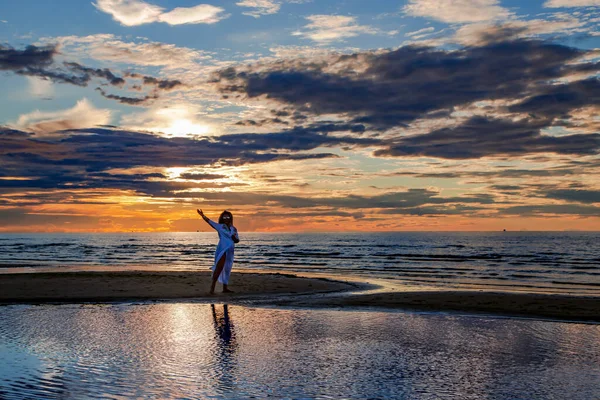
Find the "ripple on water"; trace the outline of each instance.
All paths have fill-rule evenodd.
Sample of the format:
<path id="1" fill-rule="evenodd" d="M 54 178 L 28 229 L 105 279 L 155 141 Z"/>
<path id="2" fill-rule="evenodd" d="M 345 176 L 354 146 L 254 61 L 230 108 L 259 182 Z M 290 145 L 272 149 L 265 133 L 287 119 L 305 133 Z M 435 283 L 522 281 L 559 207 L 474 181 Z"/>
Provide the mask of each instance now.
<path id="1" fill-rule="evenodd" d="M 197 398 L 300 397 L 455 398 L 468 399 L 555 398 L 588 399 L 600 396 L 600 349 L 597 345 L 600 334 L 600 326 L 542 321 L 503 319 L 424 313 L 260 309 L 237 306 L 168 303 L 132 305 L 5 306 L 0 315 L 0 398 L 70 398 L 93 397 L 128 398 Z"/>

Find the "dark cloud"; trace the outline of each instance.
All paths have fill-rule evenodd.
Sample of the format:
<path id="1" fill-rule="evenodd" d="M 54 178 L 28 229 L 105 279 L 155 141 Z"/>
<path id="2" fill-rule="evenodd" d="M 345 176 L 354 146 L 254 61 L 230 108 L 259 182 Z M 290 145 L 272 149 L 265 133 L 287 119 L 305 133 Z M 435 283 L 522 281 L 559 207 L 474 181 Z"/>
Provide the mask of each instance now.
<path id="1" fill-rule="evenodd" d="M 258 122 L 254 120 L 243 120 L 235 123 L 235 125 L 244 126 L 260 126 L 262 125 Z"/>
<path id="2" fill-rule="evenodd" d="M 486 194 L 479 194 L 450 197 L 441 197 L 438 192 L 426 189 L 411 189 L 401 192 L 393 192 L 371 196 L 348 195 L 344 197 L 301 197 L 289 195 L 279 195 L 243 192 L 226 192 L 227 203 L 236 206 L 251 204 L 275 204 L 288 208 L 303 208 L 326 207 L 334 209 L 353 209 L 357 210 L 370 209 L 407 210 L 426 205 L 436 206 L 462 204 L 473 204 L 488 205 L 496 203 L 492 195 Z M 224 193 L 202 193 L 202 198 L 207 202 L 215 201 L 217 204 L 223 200 Z M 183 193 L 181 197 L 186 197 Z"/>
<path id="3" fill-rule="evenodd" d="M 538 117 L 568 117 L 571 110 L 582 107 L 592 105 L 600 105 L 600 80 L 596 78 L 592 78 L 584 80 L 572 82 L 565 84 L 556 84 L 546 87 L 540 88 L 537 93 L 522 102 L 508 108 L 512 112 L 530 113 Z M 597 66 L 597 72 L 600 72 L 600 66 Z"/>
<path id="4" fill-rule="evenodd" d="M 152 100 L 158 99 L 158 94 L 154 93 L 146 95 L 140 98 L 136 97 L 131 97 L 115 95 L 106 93 L 104 90 L 99 87 L 95 89 L 105 98 L 115 100 L 123 104 L 134 105 L 142 105 Z"/>
<path id="5" fill-rule="evenodd" d="M 382 53 L 362 53 L 332 57 L 323 63 L 289 62 L 276 62 L 271 65 L 259 65 L 256 72 L 251 68 L 238 70 L 231 68 L 221 71 L 216 79 L 223 93 L 243 95 L 249 98 L 264 96 L 292 106 L 298 111 L 315 114 L 347 114 L 357 123 L 364 123 L 378 129 L 402 126 L 427 114 L 482 100 L 529 97 L 552 86 L 552 81 L 584 67 L 568 64 L 583 55 L 585 51 L 565 46 L 530 40 L 517 40 L 508 42 L 495 42 L 482 46 L 449 51 L 425 47 L 408 46 Z M 346 67 L 335 73 L 327 72 L 338 64 Z M 590 63 L 587 68 L 599 70 Z"/>
<path id="6" fill-rule="evenodd" d="M 491 119 L 480 117 L 473 117 L 461 125 L 453 128 L 445 128 L 433 131 L 427 134 L 407 137 L 399 140 L 386 149 L 375 151 L 376 156 L 425 156 L 452 159 L 466 159 L 500 155 L 519 156 L 534 153 L 544 153 L 548 152 L 562 154 L 587 155 L 597 154 L 600 150 L 600 134 L 577 134 L 565 136 L 551 136 L 541 134 L 540 130 L 546 126 L 546 122 L 533 119 L 518 121 Z"/>
<path id="7" fill-rule="evenodd" d="M 161 173 L 143 174 L 115 174 L 107 171 L 115 168 L 124 169 L 143 166 L 150 167 L 188 167 L 192 165 L 238 165 L 286 160 L 318 159 L 336 156 L 328 153 L 301 153 L 325 146 L 369 146 L 373 140 L 342 136 L 330 136 L 331 131 L 359 129 L 353 126 L 326 125 L 321 127 L 301 128 L 275 134 L 243 134 L 218 137 L 192 139 L 186 138 L 166 138 L 145 133 L 109 130 L 97 128 L 86 130 L 80 135 L 73 131 L 69 136 L 44 141 L 26 133 L 12 130 L 0 130 L 0 146 L 3 150 L 0 154 L 4 176 L 17 176 L 29 180 L 0 180 L 0 192 L 6 193 L 29 189 L 58 189 L 68 191 L 79 189 L 113 189 L 130 190 L 145 195 L 174 198 L 188 198 L 192 195 L 181 190 L 202 187 L 212 188 L 236 186 L 229 183 L 215 183 L 208 180 L 226 177 L 219 174 L 183 174 L 180 178 L 207 181 L 202 183 L 191 181 L 168 181 Z M 367 208 L 406 210 L 429 205 L 432 212 L 441 213 L 441 205 L 467 204 L 494 204 L 493 196 L 486 194 L 465 195 L 447 198 L 434 191 L 422 189 L 412 189 L 407 191 L 371 196 L 358 196 L 352 195 L 341 198 L 307 198 L 292 196 L 237 192 L 227 192 L 228 203 L 234 205 L 261 204 L 279 204 L 290 208 L 321 207 L 361 210 Z M 222 202 L 223 193 L 202 192 L 202 196 L 206 202 Z M 423 209 L 414 213 L 425 213 Z"/>
<path id="8" fill-rule="evenodd" d="M 549 198 L 581 203 L 600 203 L 600 190 L 571 189 L 553 189 L 545 192 L 545 197 Z"/>
<path id="9" fill-rule="evenodd" d="M 184 84 L 178 80 L 158 79 L 153 77 L 148 76 L 144 76 L 143 79 L 144 84 L 149 85 L 153 85 L 162 90 L 170 90 L 182 85 Z"/>
<path id="10" fill-rule="evenodd" d="M 254 120 L 242 120 L 235 123 L 235 125 L 242 126 L 270 126 L 278 124 L 283 125 L 289 125 L 289 122 L 281 119 L 279 118 L 267 118 L 258 121 Z"/>
<path id="11" fill-rule="evenodd" d="M 387 209 L 380 212 L 379 214 L 394 215 L 411 215 L 415 216 L 432 215 L 464 215 L 473 214 L 480 211 L 485 211 L 486 207 L 470 206 L 459 204 L 451 204 L 453 205 L 435 206 L 422 206 L 411 208 L 405 208 Z"/>
<path id="12" fill-rule="evenodd" d="M 544 129 L 554 126 L 571 126 L 570 113 L 574 109 L 600 105 L 600 82 L 597 77 L 573 82 L 560 80 L 578 73 L 596 74 L 600 72 L 600 63 L 583 60 L 588 51 L 537 40 L 503 40 L 498 31 L 482 42 L 487 44 L 450 51 L 428 47 L 406 46 L 393 51 L 371 52 L 311 59 L 287 60 L 235 68 L 231 67 L 219 72 L 214 80 L 223 94 L 251 99 L 264 97 L 282 103 L 282 110 L 271 110 L 276 116 L 289 119 L 297 112 L 299 116 L 333 114 L 344 117 L 344 124 L 359 124 L 367 131 L 406 127 L 416 119 L 449 117 L 456 106 L 467 106 L 483 100 L 507 100 L 514 104 L 508 107 L 500 107 L 500 111 L 514 114 L 503 119 L 493 116 L 498 106 L 487 107 L 485 116 L 475 116 L 456 127 L 439 129 L 425 134 L 401 138 L 402 130 L 386 142 L 382 141 L 374 155 L 391 157 L 424 156 L 452 159 L 466 159 L 494 156 L 518 157 L 538 153 L 551 153 L 581 156 L 597 154 L 600 149 L 600 137 L 597 133 L 554 136 L 543 134 Z M 244 121 L 239 124 L 268 125 L 274 121 Z"/>
<path id="13" fill-rule="evenodd" d="M 48 79 L 60 83 L 66 83 L 82 87 L 86 87 L 93 78 L 98 78 L 114 86 L 123 87 L 126 82 L 124 78 L 118 76 L 108 68 L 91 68 L 75 62 L 65 62 L 60 66 L 55 64 L 54 56 L 58 53 L 56 46 L 52 45 L 40 47 L 31 45 L 22 50 L 18 50 L 11 47 L 0 45 L 0 70 L 9 70 L 21 75 L 38 77 L 42 79 Z M 142 98 L 138 98 L 108 94 L 101 90 L 101 94 L 106 98 L 118 101 L 124 104 L 137 105 L 158 98 L 158 91 L 168 91 L 184 84 L 178 80 L 160 79 L 128 72 L 127 76 L 142 79 L 144 84 L 152 86 L 154 91 Z"/>
<path id="14" fill-rule="evenodd" d="M 53 63 L 53 58 L 57 51 L 55 46 L 44 46 L 40 47 L 31 45 L 26 47 L 24 50 L 18 50 L 11 47 L 0 45 L 0 70 L 7 70 L 19 72 L 32 69 L 36 70 L 48 67 Z"/>
<path id="15" fill-rule="evenodd" d="M 82 70 L 72 69 L 72 67 L 77 66 L 83 68 L 79 64 L 71 63 L 74 65 L 65 64 L 67 71 L 56 68 L 51 69 L 54 63 L 54 57 L 58 52 L 55 45 L 51 45 L 39 47 L 32 45 L 28 46 L 23 50 L 18 50 L 11 47 L 0 46 L 0 70 L 10 70 L 18 74 L 28 76 L 35 76 L 44 79 L 49 79 L 55 82 L 63 83 L 67 83 L 79 86 L 86 86 L 91 79 L 90 74 Z M 80 72 L 79 76 L 76 72 Z"/>
<path id="16" fill-rule="evenodd" d="M 202 173 L 183 173 L 179 175 L 179 178 L 183 179 L 192 180 L 211 180 L 227 178 L 227 175 L 218 174 Z"/>
<path id="17" fill-rule="evenodd" d="M 70 131 L 69 135 L 60 136 L 44 140 L 25 132 L 0 128 L 0 163 L 3 167 L 0 176 L 29 178 L 26 180 L 0 180 L 0 188 L 103 188 L 114 188 L 136 190 L 148 194 L 164 193 L 198 186 L 197 182 L 176 182 L 169 186 L 163 183 L 147 180 L 161 176 L 139 175 L 116 175 L 105 172 L 113 168 L 154 167 L 180 167 L 220 165 L 240 165 L 270 162 L 281 160 L 305 160 L 338 157 L 330 153 L 302 153 L 301 150 L 313 150 L 322 146 L 367 146 L 371 144 L 371 140 L 348 137 L 336 137 L 327 135 L 333 128 L 326 126 L 321 130 L 317 127 L 293 130 L 274 134 L 251 134 L 229 135 L 222 137 L 180 138 L 168 138 L 146 133 L 93 128 L 81 131 Z M 208 178 L 212 175 L 189 175 L 189 179 Z M 209 187 L 217 187 L 217 183 L 209 183 Z M 213 175 L 214 180 L 221 175 Z"/>
<path id="18" fill-rule="evenodd" d="M 511 193 L 514 192 L 522 190 L 522 187 L 517 185 L 492 185 L 491 188 L 497 190 Z"/>
<path id="19" fill-rule="evenodd" d="M 535 216 L 542 215 L 546 217 L 551 214 L 558 215 L 576 215 L 588 217 L 596 216 L 595 217 L 600 216 L 600 207 L 572 204 L 553 204 L 549 205 L 526 205 L 509 207 L 499 211 L 500 214 L 514 215 Z"/>
<path id="20" fill-rule="evenodd" d="M 150 85 L 154 86 L 159 89 L 164 90 L 170 90 L 175 88 L 179 86 L 183 86 L 184 85 L 180 80 L 161 79 L 136 73 L 126 73 L 126 76 L 131 77 L 137 79 L 141 79 L 144 85 Z"/>
<path id="21" fill-rule="evenodd" d="M 70 70 L 74 72 L 79 72 L 87 76 L 93 76 L 103 78 L 108 81 L 111 85 L 120 87 L 124 85 L 126 80 L 113 74 L 110 70 L 106 68 L 100 69 L 96 69 L 83 66 L 77 63 L 71 62 L 65 62 L 64 65 Z M 86 79 L 89 81 L 91 78 Z"/>
<path id="22" fill-rule="evenodd" d="M 289 130 L 278 133 L 252 134 L 232 134 L 219 136 L 219 141 L 234 146 L 239 146 L 249 150 L 257 151 L 272 148 L 283 148 L 294 151 L 308 150 L 323 146 L 357 145 L 363 147 L 381 144 L 377 139 L 331 136 L 330 133 L 339 132 L 343 132 L 362 133 L 365 129 L 364 125 L 350 124 L 342 124 L 325 123 L 321 124 L 317 124 L 306 127 L 295 127 Z"/>
<path id="23" fill-rule="evenodd" d="M 488 171 L 467 171 L 437 172 L 431 172 L 423 173 L 406 171 L 393 173 L 392 175 L 405 176 L 409 176 L 417 178 L 449 179 L 470 178 L 518 178 L 541 177 L 556 177 L 585 174 L 588 169 L 595 167 L 587 166 L 574 166 L 569 168 L 559 167 L 544 169 L 531 170 L 527 169 L 500 169 Z"/>

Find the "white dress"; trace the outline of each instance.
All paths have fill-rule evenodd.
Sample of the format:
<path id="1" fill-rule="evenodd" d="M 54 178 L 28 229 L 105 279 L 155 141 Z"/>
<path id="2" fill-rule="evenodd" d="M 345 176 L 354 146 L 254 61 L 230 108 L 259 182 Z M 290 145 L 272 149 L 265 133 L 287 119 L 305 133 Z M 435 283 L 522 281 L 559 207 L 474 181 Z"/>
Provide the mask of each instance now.
<path id="1" fill-rule="evenodd" d="M 233 235 L 239 240 L 237 229 L 233 225 L 230 229 L 226 224 L 219 224 L 209 219 L 208 222 L 217 232 L 219 236 L 219 242 L 216 249 L 214 263 L 211 269 L 214 275 L 218 262 L 224 254 L 227 257 L 222 271 L 218 279 L 221 284 L 227 285 L 228 283 L 234 260 L 234 248 L 235 244 L 232 238 Z"/>

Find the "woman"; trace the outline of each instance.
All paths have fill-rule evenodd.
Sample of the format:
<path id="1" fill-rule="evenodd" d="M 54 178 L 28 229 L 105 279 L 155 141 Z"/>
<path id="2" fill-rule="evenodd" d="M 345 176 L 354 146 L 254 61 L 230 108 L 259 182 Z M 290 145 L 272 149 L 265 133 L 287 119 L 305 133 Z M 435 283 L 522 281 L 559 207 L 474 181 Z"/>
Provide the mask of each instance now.
<path id="1" fill-rule="evenodd" d="M 228 283 L 234 259 L 234 244 L 239 242 L 239 238 L 237 230 L 233 225 L 233 215 L 227 210 L 223 211 L 219 218 L 219 223 L 215 223 L 203 214 L 202 210 L 197 209 L 198 214 L 212 227 L 216 230 L 219 236 L 219 242 L 216 249 L 214 265 L 211 268 L 213 272 L 210 294 L 214 294 L 214 292 L 217 280 L 223 284 L 223 293 L 231 293 L 232 291 L 228 289 Z"/>

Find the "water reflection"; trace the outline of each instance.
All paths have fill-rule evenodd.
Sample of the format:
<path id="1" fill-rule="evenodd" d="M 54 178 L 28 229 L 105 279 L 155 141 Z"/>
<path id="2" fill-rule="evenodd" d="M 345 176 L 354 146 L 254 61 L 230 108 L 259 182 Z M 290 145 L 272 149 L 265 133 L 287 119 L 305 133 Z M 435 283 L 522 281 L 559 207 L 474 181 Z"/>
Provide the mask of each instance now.
<path id="1" fill-rule="evenodd" d="M 214 353 L 219 366 L 215 369 L 217 384 L 216 388 L 217 392 L 222 393 L 233 390 L 235 386 L 235 370 L 236 364 L 235 355 L 238 345 L 236 341 L 234 328 L 229 313 L 229 308 L 227 304 L 222 305 L 222 311 L 217 311 L 217 307 L 213 304 L 210 305 L 213 318 L 213 323 L 215 330 L 215 341 L 217 349 Z"/>
<path id="2" fill-rule="evenodd" d="M 0 309 L 0 398 L 76 399 L 81 398 L 262 398 L 266 397 L 311 398 L 320 397 L 369 398 L 469 399 L 558 398 L 583 399 L 600 398 L 600 325 L 569 324 L 555 322 L 465 317 L 453 315 L 346 311 L 265 309 L 223 305 L 166 303 L 131 305 L 9 306 Z"/>

